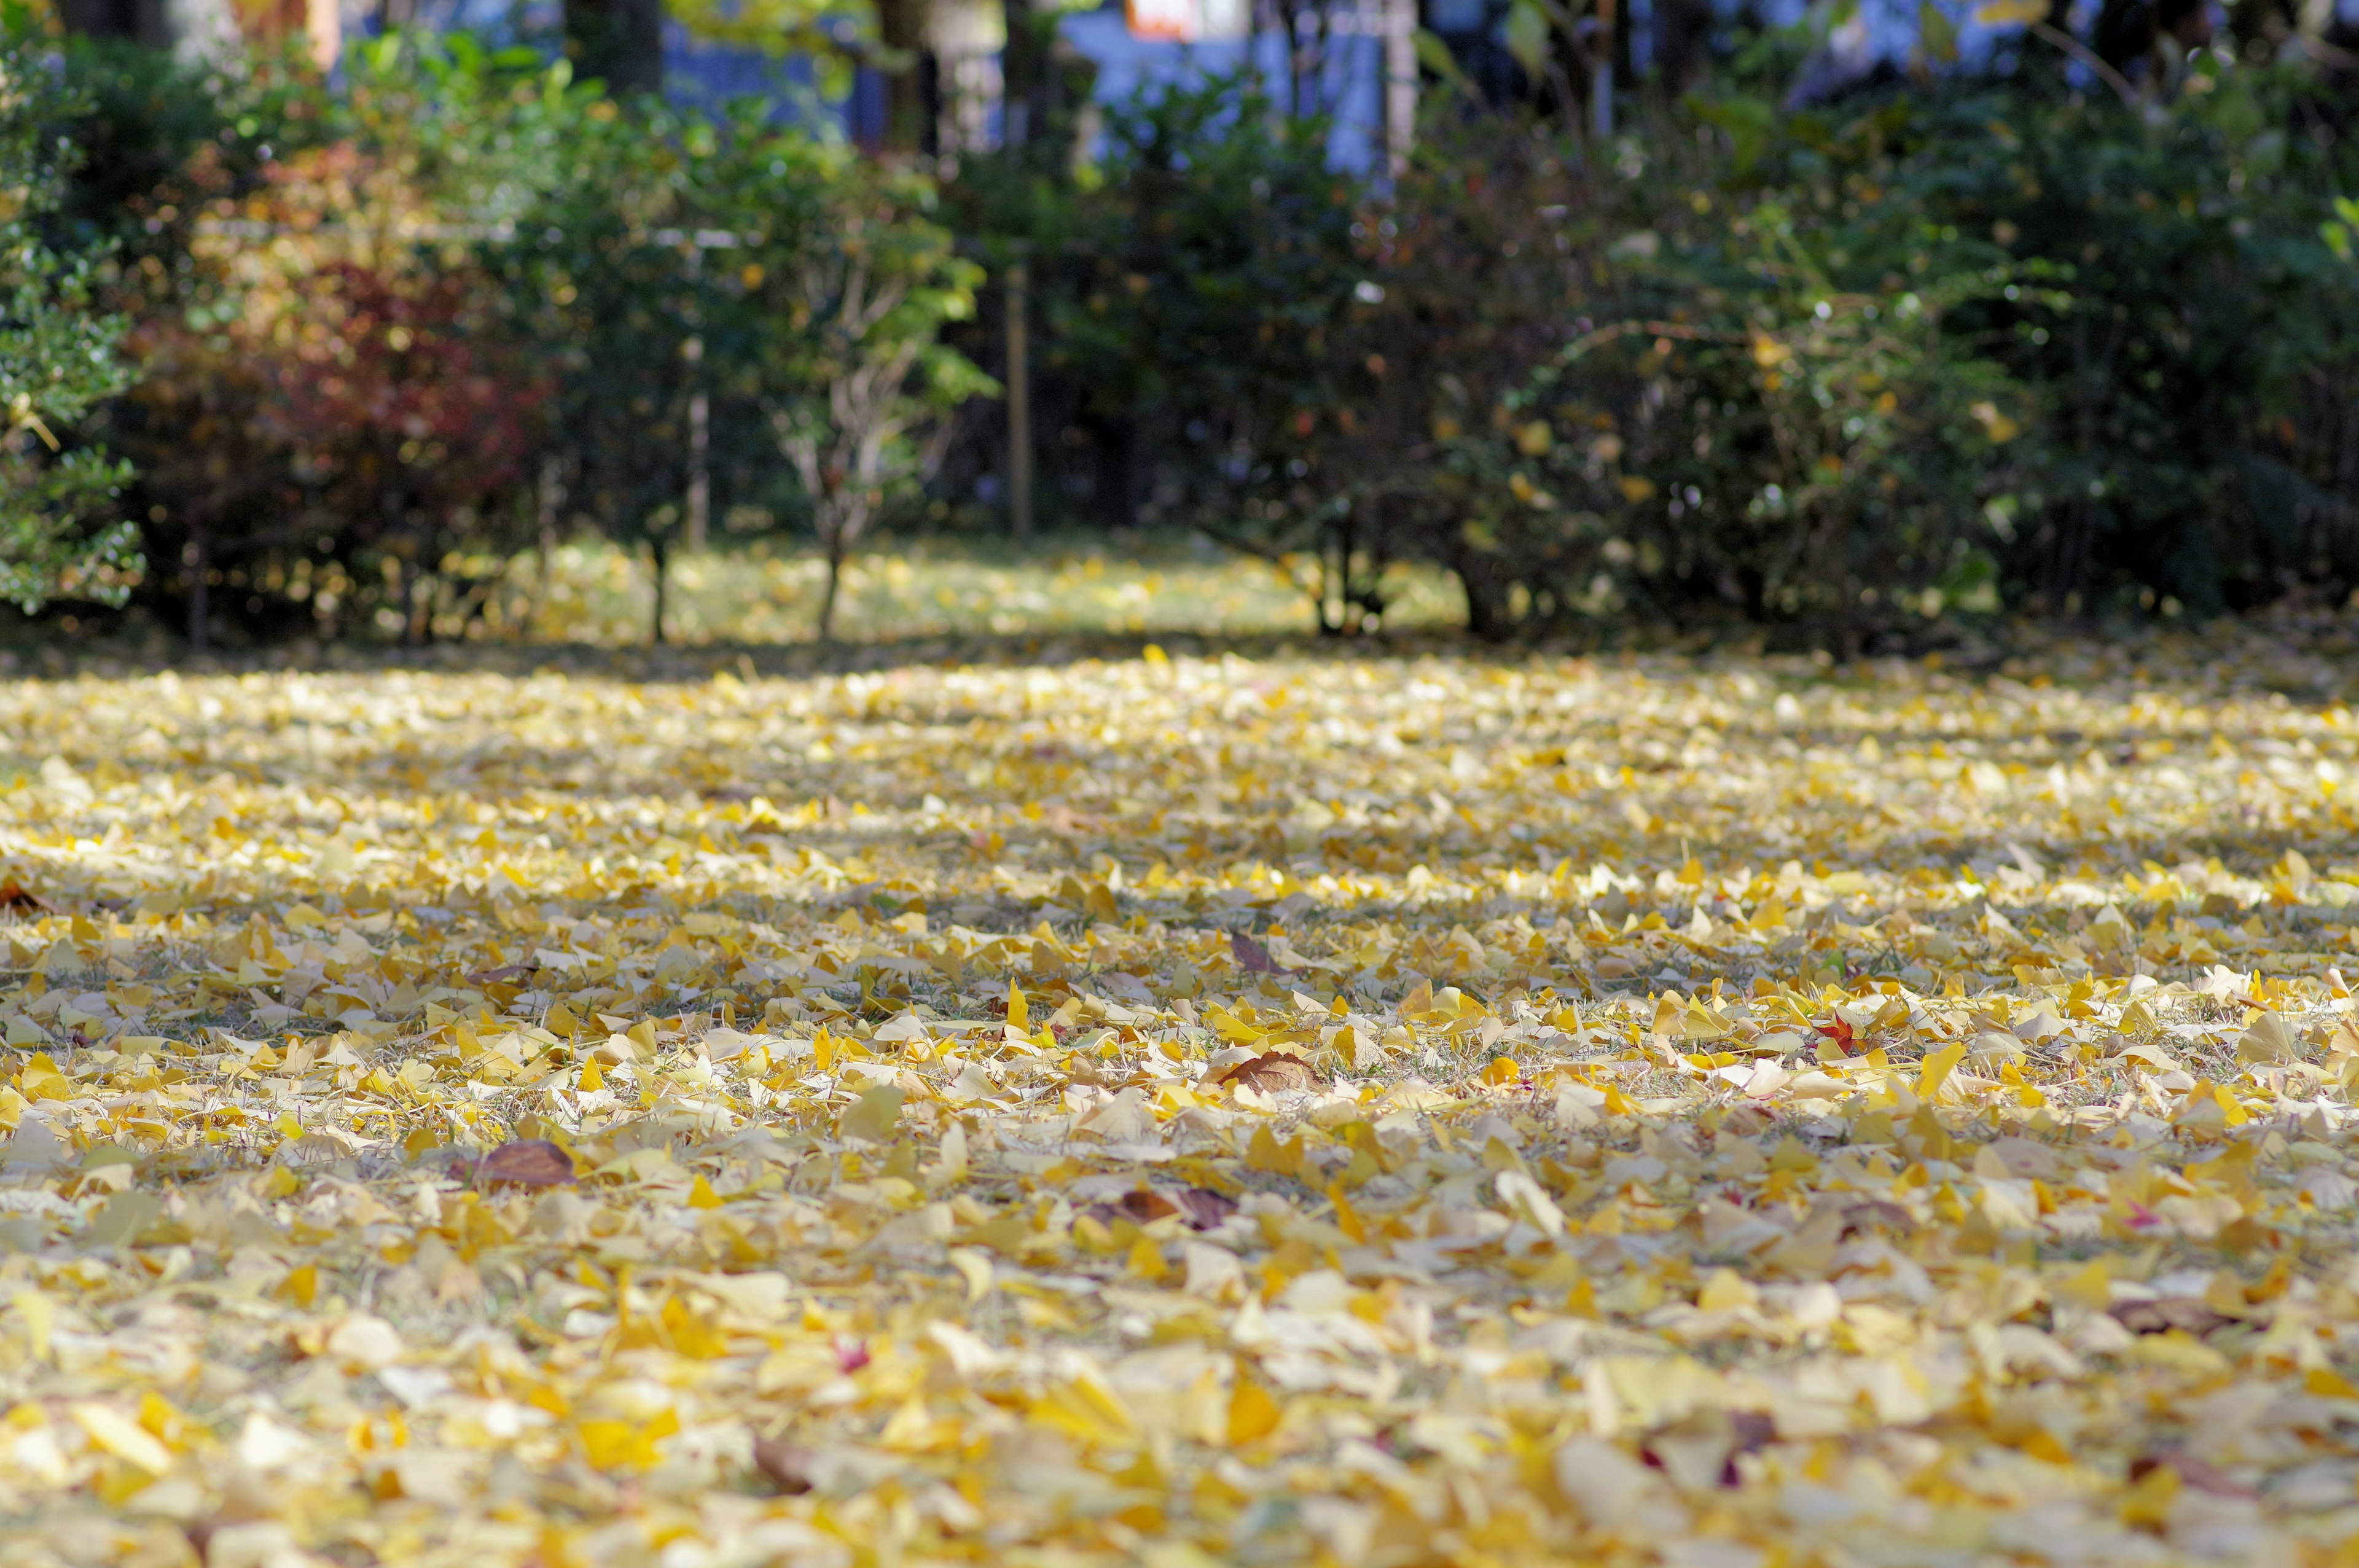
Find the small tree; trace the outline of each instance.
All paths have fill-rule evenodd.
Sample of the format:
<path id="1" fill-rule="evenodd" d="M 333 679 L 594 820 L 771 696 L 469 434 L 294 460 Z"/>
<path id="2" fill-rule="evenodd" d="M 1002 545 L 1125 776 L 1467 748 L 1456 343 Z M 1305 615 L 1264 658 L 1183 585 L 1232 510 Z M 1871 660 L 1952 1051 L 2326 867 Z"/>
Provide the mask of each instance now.
<path id="1" fill-rule="evenodd" d="M 777 468 L 766 413 L 801 357 L 793 349 L 813 315 L 796 294 L 797 263 L 808 232 L 822 225 L 825 148 L 803 132 L 775 125 L 767 104 L 745 102 L 714 115 L 640 100 L 628 115 L 578 89 L 553 103 L 539 194 L 509 241 L 485 248 L 539 335 L 560 389 L 549 438 L 581 506 L 623 547 L 649 556 L 656 586 L 652 636 L 663 641 L 669 558 L 690 537 L 688 498 L 701 488 L 709 499 L 720 480 L 745 494 L 757 486 L 753 470 Z"/>
<path id="2" fill-rule="evenodd" d="M 52 597 L 71 594 L 120 604 L 142 567 L 131 524 L 106 519 L 127 470 L 95 449 L 65 450 L 60 432 L 96 403 L 122 391 L 133 378 L 115 355 L 125 324 L 91 305 L 92 255 L 60 253 L 43 243 L 42 223 L 60 206 L 60 183 L 73 158 L 67 141 L 50 139 L 49 126 L 72 108 L 27 38 L 12 38 L 0 44 L 0 595 L 29 613 Z"/>
<path id="3" fill-rule="evenodd" d="M 816 634 L 831 640 L 843 559 L 890 499 L 926 479 L 940 459 L 944 414 L 966 398 L 993 390 L 993 384 L 972 362 L 939 341 L 943 325 L 972 315 L 980 269 L 956 256 L 950 232 L 929 220 L 933 188 L 919 176 L 869 162 L 839 146 L 815 146 L 810 168 L 824 181 L 825 214 L 804 233 L 794 272 L 794 308 L 800 330 L 786 341 L 782 381 L 790 390 L 773 403 L 771 419 L 779 445 L 807 492 L 828 569 Z"/>

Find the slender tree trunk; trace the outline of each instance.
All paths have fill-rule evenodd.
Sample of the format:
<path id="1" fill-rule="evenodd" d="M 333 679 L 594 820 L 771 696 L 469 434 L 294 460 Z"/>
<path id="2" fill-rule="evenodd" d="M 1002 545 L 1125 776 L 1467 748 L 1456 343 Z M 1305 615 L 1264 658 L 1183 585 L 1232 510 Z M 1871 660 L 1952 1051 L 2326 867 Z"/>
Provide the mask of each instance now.
<path id="1" fill-rule="evenodd" d="M 558 515 L 563 498 L 560 462 L 554 456 L 543 460 L 536 499 L 538 532 L 538 563 L 523 630 L 528 641 L 544 612 L 559 546 Z"/>
<path id="2" fill-rule="evenodd" d="M 408 646 L 420 647 L 433 640 L 431 619 L 440 557 L 439 526 L 428 524 L 420 533 L 419 554 L 408 584 L 408 614 L 405 640 Z"/>
<path id="3" fill-rule="evenodd" d="M 651 644 L 660 646 L 667 643 L 666 624 L 669 551 L 667 539 L 660 535 L 650 539 L 649 546 L 653 567 L 654 607 L 651 632 Z"/>
<path id="4" fill-rule="evenodd" d="M 1006 148 L 1021 148 L 1029 141 L 1036 121 L 1046 130 L 1046 115 L 1039 99 L 1051 72 L 1039 39 L 1035 36 L 1029 0 L 1002 0 L 1006 42 L 1002 57 L 1002 140 Z"/>
<path id="5" fill-rule="evenodd" d="M 710 413 L 708 394 L 701 388 L 692 393 L 689 402 L 690 444 L 690 468 L 686 499 L 686 547 L 690 554 L 704 554 L 709 547 L 710 483 L 709 461 L 710 441 Z"/>
<path id="6" fill-rule="evenodd" d="M 833 641 L 832 623 L 838 599 L 842 565 L 846 547 L 841 523 L 826 531 L 827 570 L 822 600 L 817 622 L 817 641 L 824 646 Z"/>
<path id="7" fill-rule="evenodd" d="M 211 568 L 209 540 L 202 528 L 192 524 L 183 558 L 189 573 L 190 589 L 188 603 L 188 637 L 191 652 L 203 652 L 207 647 L 209 611 L 209 590 L 208 577 Z"/>
<path id="8" fill-rule="evenodd" d="M 925 64 L 929 57 L 929 0 L 880 0 L 876 9 L 879 39 L 886 47 L 912 58 L 912 65 L 884 79 L 886 105 L 883 151 L 904 157 L 931 152 L 934 138 Z"/>
<path id="9" fill-rule="evenodd" d="M 1286 113 L 1291 116 L 1299 116 L 1306 112 L 1301 94 L 1299 30 L 1299 0 L 1277 0 L 1277 14 L 1283 35 L 1283 53 L 1286 80 L 1283 102 Z"/>
<path id="10" fill-rule="evenodd" d="M 1006 277 L 1006 359 L 1007 400 L 1008 479 L 1011 532 L 1018 541 L 1028 541 L 1033 532 L 1033 460 L 1028 337 L 1028 265 L 1019 260 L 1007 268 Z"/>

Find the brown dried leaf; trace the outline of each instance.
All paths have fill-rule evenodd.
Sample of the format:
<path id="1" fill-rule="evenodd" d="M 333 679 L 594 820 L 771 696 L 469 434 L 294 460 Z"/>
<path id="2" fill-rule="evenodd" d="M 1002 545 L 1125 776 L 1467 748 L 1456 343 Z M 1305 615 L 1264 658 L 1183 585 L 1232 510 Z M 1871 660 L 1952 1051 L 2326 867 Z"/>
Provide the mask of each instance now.
<path id="1" fill-rule="evenodd" d="M 505 1143 L 485 1155 L 477 1165 L 478 1178 L 489 1182 L 502 1182 L 530 1186 L 549 1186 L 571 1183 L 577 1178 L 572 1158 L 554 1142 L 544 1140 L 526 1140 Z"/>
<path id="2" fill-rule="evenodd" d="M 2176 1329 L 2199 1338 L 2233 1321 L 2197 1300 L 2181 1296 L 2154 1300 L 2126 1302 L 2114 1304 L 2110 1310 L 2113 1316 L 2134 1334 L 2144 1335 L 2158 1334 Z"/>
<path id="3" fill-rule="evenodd" d="M 1141 1189 L 1125 1195 L 1117 1206 L 1125 1216 L 1143 1225 L 1179 1212 L 1180 1206 L 1155 1191 Z"/>
<path id="4" fill-rule="evenodd" d="M 1283 972 L 1263 943 L 1244 931 L 1231 933 L 1231 947 L 1233 955 L 1241 968 L 1251 973 L 1277 973 Z"/>
<path id="5" fill-rule="evenodd" d="M 1199 1186 L 1191 1187 L 1178 1195 L 1179 1205 L 1187 1217 L 1185 1222 L 1190 1229 L 1201 1231 L 1215 1228 L 1235 1212 L 1238 1206 L 1234 1200 L 1217 1191 Z"/>
<path id="6" fill-rule="evenodd" d="M 753 1451 L 756 1465 L 783 1495 L 799 1495 L 809 1492 L 812 1485 L 810 1467 L 814 1455 L 810 1448 L 777 1439 L 764 1437 L 756 1439 Z"/>
<path id="7" fill-rule="evenodd" d="M 1307 1090 L 1314 1086 L 1316 1079 L 1310 1064 L 1299 1057 L 1282 1052 L 1271 1052 L 1234 1065 L 1222 1076 L 1220 1082 L 1243 1085 L 1265 1093 L 1285 1090 Z"/>
<path id="8" fill-rule="evenodd" d="M 2260 1495 L 2256 1489 L 2204 1460 L 2178 1448 L 2163 1448 L 2131 1459 L 2127 1472 L 2132 1482 L 2139 1481 L 2157 1469 L 2167 1467 L 2175 1472 L 2184 1485 L 2212 1496 L 2250 1499 Z"/>

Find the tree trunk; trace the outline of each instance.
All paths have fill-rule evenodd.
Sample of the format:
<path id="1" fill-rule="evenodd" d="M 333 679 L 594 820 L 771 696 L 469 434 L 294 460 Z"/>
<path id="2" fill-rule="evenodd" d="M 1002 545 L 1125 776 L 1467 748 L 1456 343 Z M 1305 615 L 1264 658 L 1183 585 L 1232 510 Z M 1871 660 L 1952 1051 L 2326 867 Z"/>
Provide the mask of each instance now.
<path id="1" fill-rule="evenodd" d="M 686 546 L 689 553 L 701 555 L 709 549 L 710 480 L 710 409 L 708 394 L 701 388 L 691 394 L 689 403 L 690 442 L 689 474 L 686 500 Z"/>
<path id="2" fill-rule="evenodd" d="M 908 65 L 884 77 L 885 113 L 881 150 L 887 154 L 907 157 L 931 152 L 934 139 L 925 60 L 929 59 L 929 0 L 879 0 L 876 8 L 879 41 L 887 49 L 905 55 Z"/>
<path id="3" fill-rule="evenodd" d="M 579 78 L 603 80 L 613 93 L 656 92 L 662 89 L 664 71 L 661 0 L 565 0 L 566 51 Z"/>
<path id="4" fill-rule="evenodd" d="M 827 540 L 827 571 L 822 600 L 818 618 L 817 641 L 823 645 L 832 643 L 832 622 L 837 601 L 842 565 L 845 546 L 840 527 L 830 531 Z"/>
<path id="5" fill-rule="evenodd" d="M 1705 66 L 1714 15 L 1706 0 L 1655 0 L 1653 51 L 1654 68 L 1665 97 L 1676 100 L 1695 80 Z"/>
<path id="6" fill-rule="evenodd" d="M 1008 487 L 1011 531 L 1017 541 L 1029 541 L 1034 526 L 1033 491 L 1034 453 L 1031 427 L 1031 385 L 1028 342 L 1028 265 L 1017 260 L 1006 272 L 1006 384 L 1007 402 Z"/>
<path id="7" fill-rule="evenodd" d="M 1407 172 L 1413 151 L 1420 71 L 1414 47 L 1419 20 L 1416 0 L 1383 0 L 1384 118 L 1389 172 L 1397 180 Z"/>
<path id="8" fill-rule="evenodd" d="M 1029 142 L 1036 123 L 1045 131 L 1048 124 L 1043 90 L 1054 77 L 1043 39 L 1037 34 L 1029 0 L 1003 0 L 1006 43 L 1001 57 L 1003 105 L 1002 143 L 1010 149 L 1022 147 Z"/>
<path id="9" fill-rule="evenodd" d="M 666 621 L 669 549 L 667 540 L 660 535 L 650 539 L 649 546 L 653 564 L 654 606 L 651 632 L 651 644 L 660 646 L 666 643 Z"/>
<path id="10" fill-rule="evenodd" d="M 551 456 L 543 460 L 536 496 L 538 557 L 532 591 L 526 612 L 523 629 L 526 639 L 529 640 L 545 610 L 559 545 L 559 511 L 564 498 L 559 460 Z"/>
<path id="11" fill-rule="evenodd" d="M 182 558 L 189 573 L 190 589 L 188 603 L 188 636 L 191 651 L 201 653 L 206 650 L 209 612 L 208 574 L 212 567 L 207 537 L 201 527 L 193 526 Z"/>
<path id="12" fill-rule="evenodd" d="M 1466 546 L 1455 549 L 1451 565 L 1461 580 L 1467 602 L 1469 633 L 1488 643 L 1506 640 L 1513 630 L 1507 609 L 1507 585 L 1492 557 Z"/>

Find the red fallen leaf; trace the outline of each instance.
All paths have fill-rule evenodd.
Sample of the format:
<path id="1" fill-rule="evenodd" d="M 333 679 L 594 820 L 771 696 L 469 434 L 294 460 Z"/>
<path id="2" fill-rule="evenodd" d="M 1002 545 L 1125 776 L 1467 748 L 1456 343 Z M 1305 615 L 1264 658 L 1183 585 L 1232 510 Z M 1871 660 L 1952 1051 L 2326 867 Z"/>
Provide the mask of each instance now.
<path id="1" fill-rule="evenodd" d="M 35 909 L 54 914 L 56 908 L 50 902 L 24 889 L 19 882 L 12 879 L 0 883 L 0 909 Z"/>
<path id="2" fill-rule="evenodd" d="M 1177 1195 L 1179 1206 L 1186 1217 L 1184 1222 L 1190 1228 L 1200 1231 L 1214 1229 L 1237 1210 L 1237 1204 L 1226 1195 L 1208 1188 L 1191 1187 Z"/>
<path id="3" fill-rule="evenodd" d="M 468 979 L 475 984 L 503 984 L 526 978 L 534 972 L 532 965 L 512 964 L 470 973 Z"/>
<path id="4" fill-rule="evenodd" d="M 772 1438 L 756 1438 L 752 1454 L 756 1466 L 783 1495 L 799 1495 L 810 1491 L 812 1484 L 810 1472 L 814 1455 L 810 1448 Z"/>
<path id="5" fill-rule="evenodd" d="M 840 1336 L 836 1340 L 835 1350 L 840 1370 L 848 1376 L 858 1371 L 871 1363 L 872 1356 L 864 1342 Z"/>
<path id="6" fill-rule="evenodd" d="M 1275 961 L 1265 945 L 1256 938 L 1243 932 L 1232 932 L 1231 936 L 1232 954 L 1240 967 L 1250 973 L 1285 973 Z"/>
<path id="7" fill-rule="evenodd" d="M 485 1154 L 477 1165 L 478 1179 L 532 1186 L 548 1186 L 568 1184 L 576 1180 L 573 1159 L 556 1144 L 544 1139 L 510 1141 Z"/>
<path id="8" fill-rule="evenodd" d="M 1122 1196 L 1116 1206 L 1127 1217 L 1143 1225 L 1180 1212 L 1180 1206 L 1158 1193 L 1148 1190 L 1135 1190 Z"/>
<path id="9" fill-rule="evenodd" d="M 1272 1052 L 1236 1064 L 1223 1074 L 1220 1082 L 1243 1085 L 1264 1093 L 1284 1090 L 1306 1090 L 1314 1087 L 1315 1079 L 1310 1065 L 1299 1057 L 1283 1052 Z"/>
<path id="10" fill-rule="evenodd" d="M 1838 1018 L 1830 1025 L 1818 1027 L 1816 1033 L 1825 1039 L 1832 1041 L 1845 1055 L 1851 1054 L 1856 1040 L 1855 1031 L 1848 1021 Z"/>

